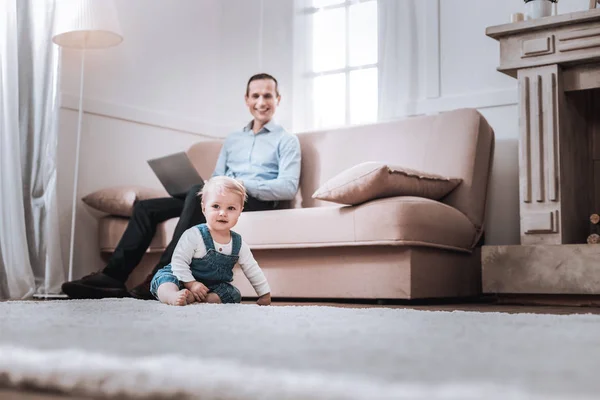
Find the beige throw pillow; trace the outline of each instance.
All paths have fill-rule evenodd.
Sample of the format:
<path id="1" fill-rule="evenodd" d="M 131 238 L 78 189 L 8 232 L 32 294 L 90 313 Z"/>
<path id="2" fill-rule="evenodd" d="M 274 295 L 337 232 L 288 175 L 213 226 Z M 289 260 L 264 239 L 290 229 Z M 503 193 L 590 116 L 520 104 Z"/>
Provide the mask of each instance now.
<path id="1" fill-rule="evenodd" d="M 437 200 L 441 199 L 457 187 L 463 180 L 458 178 L 450 178 L 397 166 L 391 166 L 378 162 L 365 162 L 348 169 L 340 173 L 326 182 L 313 194 L 313 198 L 344 204 L 354 205 L 363 203 L 373 199 L 397 196 L 414 196 Z"/>
<path id="2" fill-rule="evenodd" d="M 110 215 L 129 217 L 132 215 L 134 205 L 137 201 L 154 198 L 168 197 L 168 194 L 163 190 L 146 188 L 139 186 L 119 186 L 113 187 L 105 188 L 89 194 L 82 198 L 83 202 L 94 209 Z"/>

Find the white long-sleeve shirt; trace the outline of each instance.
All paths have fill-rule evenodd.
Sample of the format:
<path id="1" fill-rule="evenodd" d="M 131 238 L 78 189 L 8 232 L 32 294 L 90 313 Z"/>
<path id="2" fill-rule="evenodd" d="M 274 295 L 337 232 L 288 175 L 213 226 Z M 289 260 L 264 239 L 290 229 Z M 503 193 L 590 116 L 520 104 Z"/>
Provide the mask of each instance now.
<path id="1" fill-rule="evenodd" d="M 182 282 L 188 282 L 195 281 L 190 268 L 192 258 L 202 258 L 208 253 L 200 231 L 197 227 L 192 227 L 184 232 L 177 244 L 172 257 L 171 264 L 173 274 Z M 259 297 L 270 292 L 270 288 L 266 278 L 254 257 L 248 245 L 242 239 L 238 262 L 246 277 L 250 282 Z M 232 251 L 233 240 L 226 244 L 217 243 L 213 240 L 216 251 L 226 255 L 231 255 Z"/>

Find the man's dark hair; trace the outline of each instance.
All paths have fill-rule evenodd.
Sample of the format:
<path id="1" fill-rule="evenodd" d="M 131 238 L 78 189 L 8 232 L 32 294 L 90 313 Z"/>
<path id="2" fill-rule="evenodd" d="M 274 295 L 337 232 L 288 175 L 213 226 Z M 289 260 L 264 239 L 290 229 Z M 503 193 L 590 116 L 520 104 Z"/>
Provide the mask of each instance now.
<path id="1" fill-rule="evenodd" d="M 248 81 L 247 85 L 246 96 L 250 95 L 249 94 L 249 86 L 252 81 L 266 79 L 274 80 L 275 84 L 276 95 L 279 96 L 278 87 L 278 83 L 276 79 L 271 75 L 266 73 L 260 73 L 252 76 Z"/>

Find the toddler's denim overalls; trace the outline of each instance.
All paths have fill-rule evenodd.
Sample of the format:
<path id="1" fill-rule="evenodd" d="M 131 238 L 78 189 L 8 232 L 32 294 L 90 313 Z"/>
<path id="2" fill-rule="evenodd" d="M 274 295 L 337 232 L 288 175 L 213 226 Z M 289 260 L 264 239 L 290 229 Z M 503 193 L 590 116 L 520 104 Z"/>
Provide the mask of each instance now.
<path id="1" fill-rule="evenodd" d="M 212 292 L 216 293 L 220 298 L 222 303 L 239 303 L 241 300 L 241 295 L 238 289 L 229 283 L 233 280 L 233 269 L 239 258 L 239 253 L 242 241 L 241 236 L 231 230 L 232 242 L 232 255 L 226 255 L 218 252 L 215 248 L 212 237 L 206 224 L 200 224 L 195 227 L 200 230 L 207 252 L 205 256 L 201 258 L 192 258 L 190 269 L 195 280 L 204 284 Z M 180 290 L 185 288 L 184 286 L 172 272 L 171 263 L 158 271 L 154 276 L 151 282 L 151 293 L 157 298 L 157 290 L 160 285 L 167 282 L 172 282 L 179 286 Z"/>

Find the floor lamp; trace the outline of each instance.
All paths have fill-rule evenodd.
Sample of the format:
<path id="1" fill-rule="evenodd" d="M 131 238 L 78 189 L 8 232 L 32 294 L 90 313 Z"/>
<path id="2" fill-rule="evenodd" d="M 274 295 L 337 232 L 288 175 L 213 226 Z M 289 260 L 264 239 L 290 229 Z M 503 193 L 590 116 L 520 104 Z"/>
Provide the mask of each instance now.
<path id="1" fill-rule="evenodd" d="M 83 112 L 83 100 L 85 65 L 85 55 L 87 50 L 108 48 L 120 44 L 123 40 L 115 5 L 113 0 L 63 0 L 57 2 L 54 34 L 52 41 L 62 48 L 77 49 L 81 54 L 79 100 L 76 144 L 71 225 L 69 253 L 69 262 L 68 281 L 73 280 L 73 263 L 75 224 L 76 218 L 80 144 Z"/>

